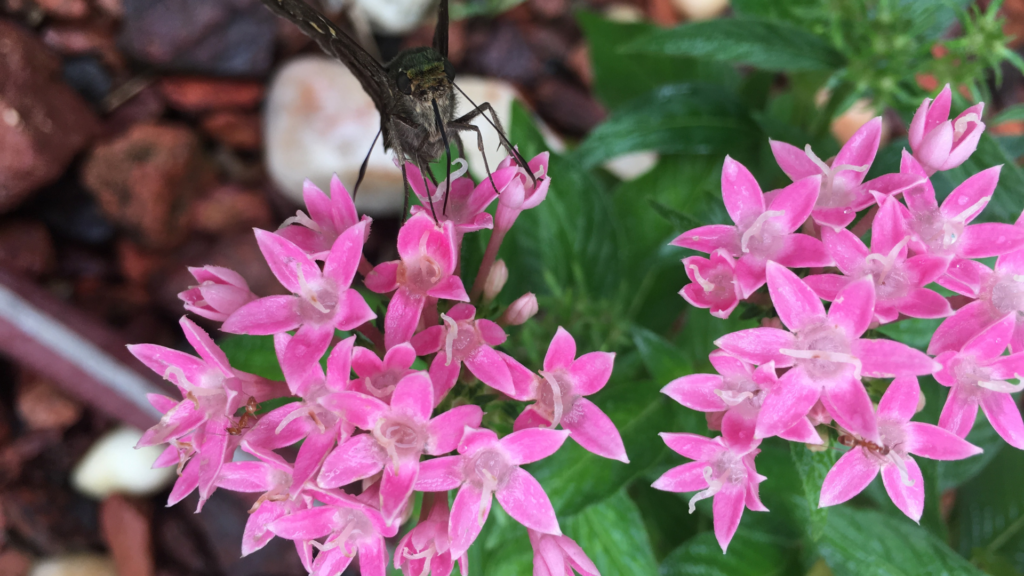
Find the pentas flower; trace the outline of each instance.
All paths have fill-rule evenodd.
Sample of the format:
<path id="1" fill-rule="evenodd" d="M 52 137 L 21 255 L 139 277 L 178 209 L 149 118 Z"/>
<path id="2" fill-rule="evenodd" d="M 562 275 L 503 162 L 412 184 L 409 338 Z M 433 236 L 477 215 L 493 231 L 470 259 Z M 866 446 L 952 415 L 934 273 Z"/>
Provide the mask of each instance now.
<path id="1" fill-rule="evenodd" d="M 753 176 L 743 165 L 727 156 L 723 167 L 722 180 L 722 193 L 726 209 L 737 226 L 709 225 L 687 231 L 672 241 L 672 245 L 710 253 L 722 248 L 739 258 L 733 273 L 741 296 L 744 300 L 765 283 L 765 264 L 771 260 L 790 267 L 823 267 L 833 263 L 819 240 L 810 236 L 794 233 L 806 220 L 813 209 L 821 177 L 817 175 L 804 178 L 777 192 L 766 209 L 766 199 Z"/>
<path id="2" fill-rule="evenodd" d="M 415 372 L 398 382 L 389 405 L 371 396 L 349 391 L 334 393 L 323 399 L 322 403 L 345 415 L 346 419 L 357 427 L 371 433 L 353 437 L 334 450 L 325 460 L 317 481 L 320 486 L 330 488 L 342 486 L 357 480 L 369 477 L 384 469 L 380 486 L 380 510 L 389 525 L 398 520 L 412 491 L 420 469 L 420 458 L 424 453 L 435 456 L 454 451 L 466 426 L 475 427 L 480 425 L 484 412 L 474 404 L 456 407 L 431 419 L 434 406 L 433 390 L 429 376 L 424 372 Z"/>
<path id="3" fill-rule="evenodd" d="M 918 407 L 920 392 L 917 378 L 901 376 L 893 381 L 880 400 L 877 411 L 878 440 L 868 440 L 858 436 L 842 435 L 839 441 L 851 447 L 836 463 L 826 476 L 820 493 L 819 508 L 844 503 L 863 491 L 881 471 L 884 486 L 894 504 L 915 522 L 919 522 L 923 510 L 925 493 L 922 472 L 910 453 L 934 460 L 959 460 L 981 453 L 981 449 L 942 428 L 929 424 L 910 421 Z"/>
<path id="4" fill-rule="evenodd" d="M 189 271 L 200 284 L 178 294 L 178 298 L 184 302 L 185 309 L 207 319 L 222 322 L 237 309 L 257 298 L 241 275 L 227 268 L 209 265 L 202 267 L 189 267 Z"/>
<path id="5" fill-rule="evenodd" d="M 195 483 L 183 494 L 173 494 L 182 497 L 198 486 L 200 494 L 200 508 L 213 492 L 218 474 L 224 462 L 229 459 L 238 443 L 238 437 L 228 433 L 236 424 L 232 416 L 252 398 L 259 402 L 285 395 L 285 391 L 280 384 L 232 368 L 225 354 L 202 329 L 184 316 L 179 322 L 188 341 L 199 354 L 199 358 L 179 351 L 151 344 L 129 345 L 128 350 L 144 364 L 165 379 L 176 385 L 184 398 L 178 403 L 168 398 L 157 400 L 167 410 L 160 422 L 145 432 L 136 447 L 155 445 L 192 435 L 191 449 L 200 454 L 193 465 L 185 467 L 183 474 L 188 473 L 188 481 L 182 483 L 182 489 L 187 488 L 194 478 Z"/>
<path id="6" fill-rule="evenodd" d="M 448 532 L 452 539 L 450 549 L 452 557 L 461 557 L 469 548 L 480 532 L 489 515 L 492 494 L 511 517 L 530 529 L 547 534 L 561 535 L 556 516 L 549 499 L 537 480 L 519 466 L 543 459 L 555 453 L 569 436 L 567 432 L 548 429 L 532 429 L 515 432 L 499 440 L 494 432 L 486 429 L 466 430 L 458 447 L 459 455 L 433 459 L 423 462 L 415 490 L 426 492 L 443 492 L 459 488 L 451 513 Z"/>
<path id="7" fill-rule="evenodd" d="M 768 391 L 778 384 L 774 363 L 770 362 L 755 368 L 720 349 L 710 353 L 709 359 L 719 374 L 694 374 L 675 379 L 660 391 L 687 408 L 703 412 L 724 412 L 718 429 L 730 437 L 752 441 L 758 419 Z M 797 420 L 792 427 L 779 433 L 779 437 L 796 442 L 819 444 L 821 439 L 809 420 L 805 417 Z"/>
<path id="8" fill-rule="evenodd" d="M 510 183 L 517 173 L 517 168 L 513 166 L 504 167 L 493 172 L 490 177 L 476 186 L 471 178 L 461 177 L 468 171 L 465 159 L 455 159 L 463 166 L 451 175 L 452 185 L 447 194 L 447 206 L 445 208 L 447 181 L 443 182 L 439 188 L 424 178 L 419 168 L 411 163 L 406 164 L 407 179 L 413 191 L 419 199 L 421 205 L 412 207 L 411 215 L 424 214 L 432 218 L 436 214 L 438 222 L 452 221 L 456 235 L 459 241 L 465 233 L 492 228 L 493 224 L 492 216 L 485 211 L 488 207 Z"/>
<path id="9" fill-rule="evenodd" d="M 757 421 L 756 437 L 762 438 L 776 435 L 788 429 L 809 412 L 819 397 L 830 414 L 845 428 L 873 442 L 878 442 L 878 433 L 869 397 L 860 380 L 861 376 L 886 377 L 931 374 L 938 366 L 924 354 L 904 344 L 889 340 L 869 340 L 860 338 L 872 322 L 875 298 L 873 279 L 866 277 L 851 283 L 839 292 L 827 315 L 820 299 L 807 284 L 782 265 L 770 262 L 767 269 L 769 293 L 780 319 L 790 332 L 774 328 L 755 328 L 729 334 L 716 341 L 716 345 L 743 360 L 757 364 L 773 361 L 778 368 L 791 367 L 767 393 Z"/>
<path id="10" fill-rule="evenodd" d="M 244 450 L 264 460 L 272 460 L 277 456 L 272 451 L 302 442 L 295 459 L 293 475 L 294 480 L 288 493 L 294 497 L 319 470 L 323 460 L 336 443 L 344 442 L 354 430 L 353 425 L 336 412 L 324 405 L 322 401 L 331 393 L 343 391 L 348 388 L 353 347 L 356 337 L 352 336 L 338 343 L 329 356 L 326 376 L 317 361 L 304 373 L 296 375 L 285 374 L 292 395 L 302 398 L 299 402 L 288 403 L 267 413 L 245 436 L 241 445 Z M 286 333 L 275 335 L 275 345 L 280 363 L 292 337 Z"/>
<path id="11" fill-rule="evenodd" d="M 516 395 L 511 373 L 505 361 L 492 347 L 503 344 L 507 337 L 503 329 L 494 322 L 484 319 L 474 319 L 476 310 L 471 304 L 456 304 L 445 314 L 440 314 L 444 324 L 430 327 L 414 336 L 411 342 L 419 356 L 437 352 L 430 366 L 430 377 L 434 387 L 434 402 L 439 403 L 457 381 L 463 363 L 483 383 L 509 396 Z"/>
<path id="12" fill-rule="evenodd" d="M 372 396 L 386 403 L 390 403 L 392 395 L 398 382 L 407 376 L 415 372 L 412 367 L 417 355 L 412 345 L 408 343 L 403 343 L 395 346 L 386 352 L 382 361 L 372 350 L 356 346 L 352 356 L 352 368 L 358 377 L 351 381 L 348 386 L 349 390 Z"/>
<path id="13" fill-rule="evenodd" d="M 740 287 L 735 275 L 736 263 L 727 250 L 722 248 L 712 251 L 710 259 L 697 256 L 688 257 L 682 260 L 687 275 L 691 281 L 679 293 L 688 303 L 695 307 L 709 309 L 712 316 L 719 318 L 726 319 L 736 307 L 742 295 Z"/>
<path id="14" fill-rule="evenodd" d="M 377 265 L 365 278 L 366 287 L 377 293 L 395 292 L 389 304 L 385 318 L 385 345 L 388 350 L 396 345 L 410 340 L 417 328 L 427 298 L 470 301 L 461 279 L 454 274 L 457 260 L 453 225 L 449 220 L 438 225 L 427 214 L 419 214 L 409 219 L 399 232 L 397 249 L 401 259 Z"/>
<path id="15" fill-rule="evenodd" d="M 971 176 L 951 192 L 940 206 L 936 199 L 934 189 L 929 183 L 903 195 L 908 206 L 905 215 L 908 229 L 914 234 L 910 246 L 915 252 L 954 257 L 950 268 L 955 268 L 959 259 L 999 256 L 1018 249 L 1024 242 L 1024 229 L 1002 223 L 986 223 L 969 225 L 983 210 L 990 200 L 998 182 L 1001 166 L 995 166 Z M 904 153 L 900 172 L 922 175 L 923 170 L 914 158 Z"/>
<path id="16" fill-rule="evenodd" d="M 600 572 L 578 544 L 572 539 L 564 535 L 559 536 L 542 533 L 528 529 L 528 534 L 534 553 L 534 576 L 573 576 L 573 569 L 581 576 L 600 576 Z"/>
<path id="17" fill-rule="evenodd" d="M 970 107 L 950 122 L 949 118 L 951 103 L 951 91 L 948 83 L 935 99 L 925 99 L 913 117 L 908 133 L 909 143 L 916 159 L 925 169 L 928 175 L 960 166 L 975 150 L 986 125 L 981 120 L 985 103 L 979 103 Z"/>
<path id="18" fill-rule="evenodd" d="M 1024 352 L 1003 356 L 1014 332 L 1014 318 L 1007 316 L 970 340 L 958 351 L 943 352 L 936 359 L 943 367 L 934 375 L 940 384 L 951 388 L 945 405 L 940 416 L 939 425 L 962 438 L 966 436 L 974 424 L 979 404 L 993 427 L 1006 442 L 1017 448 L 1024 449 L 1024 423 L 1011 393 L 1020 392 L 1024 387 L 1021 377 L 1024 372 Z M 1019 383 L 1015 385 L 1008 383 L 1009 379 L 1017 379 Z"/>
<path id="19" fill-rule="evenodd" d="M 864 125 L 846 142 L 830 165 L 824 162 L 813 153 L 809 144 L 802 150 L 787 143 L 770 140 L 771 149 L 780 168 L 795 182 L 814 176 L 820 176 L 820 189 L 815 201 L 812 216 L 817 224 L 838 230 L 845 227 L 853 221 L 857 212 L 866 208 L 873 203 L 872 197 L 862 183 L 874 159 L 880 144 L 882 122 L 879 116 Z"/>
<path id="20" fill-rule="evenodd" d="M 436 495 L 429 493 L 424 496 L 424 508 L 427 516 L 399 541 L 394 554 L 394 568 L 402 570 L 405 576 L 449 576 L 454 566 L 455 561 L 450 552 L 451 543 L 448 530 L 450 515 L 447 494 Z M 460 566 L 460 571 L 463 576 L 468 575 L 468 555 L 464 554 L 457 559 Z"/>
<path id="21" fill-rule="evenodd" d="M 822 239 L 829 253 L 836 262 L 843 275 L 825 274 L 807 277 L 804 281 L 824 300 L 833 301 L 841 289 L 857 279 L 869 276 L 873 279 L 875 287 L 875 318 L 881 324 L 893 322 L 902 314 L 916 318 L 937 318 L 949 316 L 953 312 L 947 300 L 939 294 L 923 287 L 933 282 L 946 272 L 949 262 L 948 256 L 923 254 L 908 258 L 908 245 L 910 238 L 906 234 L 899 203 L 890 197 L 881 197 L 879 210 L 872 224 L 870 251 L 856 235 L 845 229 L 835 231 L 829 228 L 822 229 Z"/>
<path id="22" fill-rule="evenodd" d="M 756 472 L 754 461 L 760 441 L 748 442 L 721 436 L 713 439 L 689 433 L 660 433 L 669 448 L 681 455 L 694 461 L 671 469 L 652 484 L 655 489 L 673 492 L 683 492 L 700 491 L 691 498 L 689 504 L 690 513 L 694 513 L 696 501 L 713 497 L 713 519 L 715 536 L 724 553 L 737 529 L 745 507 L 755 511 L 769 511 L 760 501 L 758 485 L 767 478 Z"/>
<path id="23" fill-rule="evenodd" d="M 516 395 L 517 399 L 534 399 L 534 403 L 528 406 L 515 421 L 514 428 L 517 431 L 529 428 L 543 427 L 554 428 L 560 425 L 585 449 L 600 456 L 629 463 L 620 434 L 611 419 L 592 402 L 584 397 L 600 391 L 608 381 L 612 373 L 615 353 L 592 352 L 576 358 L 576 342 L 564 328 L 559 327 L 549 346 L 538 378 L 516 363 L 509 364 L 519 382 Z"/>
<path id="24" fill-rule="evenodd" d="M 257 241 L 274 275 L 293 295 L 271 296 L 253 301 L 234 312 L 223 324 L 222 331 L 239 334 L 263 335 L 278 334 L 297 329 L 294 337 L 289 341 L 281 359 L 281 367 L 285 374 L 302 374 L 326 352 L 335 330 L 351 330 L 376 317 L 358 291 L 350 288 L 361 257 L 367 223 L 361 222 L 345 230 L 333 244 L 322 271 L 315 261 L 300 248 L 282 236 L 256 229 Z"/>
<path id="25" fill-rule="evenodd" d="M 303 196 L 309 215 L 300 211 L 293 217 L 286 219 L 277 233 L 305 251 L 313 258 L 319 260 L 326 259 L 337 238 L 345 231 L 360 222 L 365 222 L 364 233 L 368 237 L 372 219 L 364 215 L 360 221 L 352 198 L 335 173 L 330 182 L 330 197 L 307 179 L 303 185 Z"/>
<path id="26" fill-rule="evenodd" d="M 269 524 L 268 529 L 278 536 L 317 548 L 319 552 L 312 564 L 306 566 L 313 576 L 334 576 L 343 573 L 358 552 L 360 574 L 367 576 L 386 576 L 388 559 L 385 538 L 393 536 L 397 531 L 398 526 L 388 526 L 379 512 L 366 502 L 365 496 L 375 496 L 372 491 L 357 498 L 339 491 L 327 490 L 317 490 L 311 493 L 324 505 L 298 511 L 278 519 Z M 327 536 L 322 544 L 315 540 Z"/>
<path id="27" fill-rule="evenodd" d="M 499 165 L 495 173 L 512 168 L 512 176 L 507 187 L 503 190 L 499 197 L 499 203 L 495 216 L 496 230 L 507 232 L 511 227 L 522 211 L 536 207 L 545 199 L 550 185 L 550 179 L 548 175 L 548 168 L 550 156 L 549 152 L 543 152 L 527 162 L 529 170 L 533 177 L 523 168 L 519 166 L 511 156 L 505 158 Z"/>

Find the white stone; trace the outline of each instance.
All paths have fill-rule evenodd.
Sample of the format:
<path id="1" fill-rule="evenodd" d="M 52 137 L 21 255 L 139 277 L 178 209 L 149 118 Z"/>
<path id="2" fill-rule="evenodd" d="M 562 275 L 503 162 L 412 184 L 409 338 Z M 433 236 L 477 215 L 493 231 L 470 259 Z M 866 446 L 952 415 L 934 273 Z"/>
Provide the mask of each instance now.
<path id="1" fill-rule="evenodd" d="M 71 473 L 71 483 L 76 490 L 90 497 L 100 500 L 116 493 L 139 496 L 153 495 L 171 484 L 175 477 L 175 467 L 153 469 L 152 464 L 163 451 L 163 446 L 152 446 L 134 449 L 142 435 L 142 431 L 129 427 L 121 427 L 110 431 L 96 441 L 77 464 Z"/>
<path id="2" fill-rule="evenodd" d="M 698 21 L 711 19 L 720 15 L 728 8 L 730 4 L 729 0 L 672 0 L 674 6 L 681 15 L 692 21 Z"/>
<path id="3" fill-rule="evenodd" d="M 435 8 L 437 3 L 435 0 L 355 0 L 355 6 L 366 15 L 374 29 L 385 34 L 398 35 L 408 33 L 417 27 L 427 14 L 428 9 Z"/>
<path id="4" fill-rule="evenodd" d="M 115 565 L 108 557 L 94 554 L 81 554 L 56 557 L 42 560 L 35 564 L 28 576 L 118 576 Z"/>
<path id="5" fill-rule="evenodd" d="M 298 204 L 302 205 L 302 184 L 307 177 L 326 192 L 332 175 L 336 172 L 351 193 L 357 179 L 359 168 L 380 126 L 380 116 L 373 102 L 350 71 L 342 63 L 324 57 L 308 56 L 294 59 L 286 64 L 273 79 L 268 94 L 264 114 L 266 162 L 271 178 L 283 193 Z M 392 159 L 392 154 L 384 152 L 382 139 L 378 139 L 370 156 L 366 174 L 356 199 L 357 209 L 372 215 L 400 214 L 404 201 L 401 172 Z"/>
<path id="6" fill-rule="evenodd" d="M 659 155 L 653 151 L 639 151 L 633 153 L 625 154 L 611 159 L 604 163 L 603 167 L 622 181 L 632 181 L 642 176 L 650 171 L 657 163 L 659 159 Z"/>

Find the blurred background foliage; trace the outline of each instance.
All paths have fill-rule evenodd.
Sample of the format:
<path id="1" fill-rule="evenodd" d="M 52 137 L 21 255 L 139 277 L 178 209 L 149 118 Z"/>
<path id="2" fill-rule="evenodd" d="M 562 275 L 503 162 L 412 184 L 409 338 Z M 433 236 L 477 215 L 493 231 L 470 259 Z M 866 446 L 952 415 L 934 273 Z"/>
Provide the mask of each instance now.
<path id="1" fill-rule="evenodd" d="M 595 94 L 610 112 L 606 120 L 564 153 L 551 156 L 552 186 L 546 202 L 521 216 L 501 249 L 511 275 L 490 316 L 528 290 L 538 294 L 542 313 L 524 326 L 511 328 L 506 351 L 536 370 L 558 325 L 576 336 L 580 352 L 604 350 L 618 353 L 612 382 L 594 398 L 620 428 L 631 462 L 628 466 L 594 456 L 570 441 L 557 455 L 531 467 L 555 504 L 565 532 L 579 542 L 606 576 L 645 574 L 686 575 L 834 574 L 840 576 L 935 574 L 1024 574 L 1024 453 L 1006 447 L 982 416 L 968 439 L 986 450 L 983 455 L 958 463 L 921 462 L 927 485 L 926 512 L 917 526 L 890 503 L 879 482 L 851 503 L 826 510 L 817 509 L 818 490 L 838 451 L 810 452 L 804 446 L 771 439 L 763 443 L 756 467 L 768 478 L 760 492 L 771 513 L 747 512 L 726 556 L 713 538 L 709 499 L 687 515 L 688 494 L 661 493 L 649 487 L 654 478 L 684 460 L 667 449 L 656 434 L 664 430 L 709 434 L 704 417 L 667 400 L 658 390 L 677 376 L 711 370 L 707 358 L 717 336 L 753 325 L 770 311 L 747 305 L 724 322 L 688 305 L 676 294 L 687 279 L 679 260 L 689 253 L 667 245 L 681 231 L 704 223 L 727 223 L 719 183 L 722 160 L 727 154 L 747 165 L 767 192 L 789 183 L 769 152 L 769 138 L 812 147 L 824 159 L 838 152 L 837 120 L 853 112 L 884 115 L 889 136 L 868 178 L 897 170 L 909 120 L 921 100 L 951 82 L 960 111 L 973 101 L 991 102 L 1005 72 L 1024 63 L 1007 45 L 997 1 L 984 7 L 961 0 L 732 0 L 732 16 L 664 29 L 651 24 L 616 22 L 583 10 L 575 15 L 589 42 Z M 982 219 L 1013 222 L 1024 207 L 1024 174 L 1014 161 L 1024 149 L 1019 136 L 994 136 L 990 128 L 969 163 L 932 179 L 941 198 L 970 174 L 1003 163 L 1001 183 Z M 524 530 L 496 506 L 469 559 L 473 572 L 490 576 L 529 574 L 533 556 Z M 271 351 L 269 342 L 235 337 L 224 345 L 239 367 L 281 378 L 275 366 L 261 363 Z M 527 109 L 515 106 L 510 136 L 528 158 L 548 148 Z M 602 166 L 625 153 L 657 152 L 655 168 L 633 181 L 620 181 Z M 937 322 L 905 319 L 878 333 L 924 349 Z M 465 396 L 488 407 L 487 424 L 502 432 L 510 432 L 515 413 L 466 386 Z M 472 278 L 487 242 L 487 231 L 467 236 L 463 254 L 465 278 Z M 930 378 L 923 378 L 927 407 L 917 418 L 935 423 L 947 391 Z M 461 5 L 461 16 L 506 9 L 512 2 L 492 0 Z M 994 119 L 988 106 L 985 120 L 990 127 L 1002 121 L 1024 119 L 1024 108 L 1009 107 Z"/>

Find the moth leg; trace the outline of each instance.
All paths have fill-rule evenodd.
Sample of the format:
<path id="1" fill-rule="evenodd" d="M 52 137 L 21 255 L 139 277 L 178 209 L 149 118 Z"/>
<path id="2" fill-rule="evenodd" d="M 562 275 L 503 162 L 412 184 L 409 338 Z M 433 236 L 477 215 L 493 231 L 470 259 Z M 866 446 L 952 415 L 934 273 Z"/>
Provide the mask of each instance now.
<path id="1" fill-rule="evenodd" d="M 355 199 L 362 181 L 364 179 L 370 157 L 378 139 L 381 134 L 381 130 L 379 130 L 372 143 L 360 167 L 356 183 L 352 195 L 353 203 Z"/>
<path id="2" fill-rule="evenodd" d="M 417 161 L 417 165 L 421 173 L 421 177 L 423 180 L 424 189 L 426 192 L 428 201 L 432 215 L 436 224 L 438 221 L 433 201 L 433 196 L 427 183 L 425 174 L 429 172 L 429 169 L 425 169 L 422 162 Z"/>
<path id="3" fill-rule="evenodd" d="M 509 141 L 498 117 L 490 103 L 486 102 L 479 105 L 472 101 L 469 97 L 458 85 L 452 84 L 475 109 L 453 121 L 457 123 L 467 123 L 478 116 L 482 116 L 495 130 L 499 138 L 500 143 L 515 160 L 518 165 L 525 170 L 535 185 L 537 180 L 526 161 L 519 152 Z M 485 112 L 490 112 L 490 119 Z"/>
<path id="4" fill-rule="evenodd" d="M 406 222 L 409 213 L 410 195 L 412 191 L 411 187 L 408 183 L 406 164 L 406 158 L 399 140 L 396 136 L 391 143 L 392 150 L 401 166 L 404 198 L 402 217 L 402 224 Z M 397 134 L 393 127 L 394 117 L 390 123 L 388 132 L 393 135 Z"/>
<path id="5" fill-rule="evenodd" d="M 489 179 L 496 194 L 500 194 L 493 179 L 493 175 L 490 169 L 484 148 L 482 133 L 477 126 L 470 124 L 457 121 L 449 122 L 448 127 L 453 129 L 457 133 L 465 131 L 471 131 L 476 132 L 478 149 L 481 153 Z"/>

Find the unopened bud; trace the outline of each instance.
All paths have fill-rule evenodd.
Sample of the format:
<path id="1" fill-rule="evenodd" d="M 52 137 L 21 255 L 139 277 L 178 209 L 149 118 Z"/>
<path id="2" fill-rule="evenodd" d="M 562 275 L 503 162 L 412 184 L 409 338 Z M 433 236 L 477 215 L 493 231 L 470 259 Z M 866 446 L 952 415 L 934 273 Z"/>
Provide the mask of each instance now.
<path id="1" fill-rule="evenodd" d="M 821 439 L 821 444 L 813 444 L 809 443 L 805 444 L 807 449 L 812 452 L 823 452 L 829 448 L 830 444 L 830 438 L 828 430 L 824 428 L 817 428 L 816 431 Z"/>
<path id="2" fill-rule="evenodd" d="M 537 314 L 539 307 L 536 296 L 532 293 L 526 293 L 511 304 L 498 321 L 498 324 L 504 326 L 512 326 L 521 325 Z"/>
<path id="3" fill-rule="evenodd" d="M 493 264 L 487 276 L 483 290 L 483 303 L 486 304 L 494 300 L 507 282 L 509 273 L 506 265 L 502 259 L 498 259 Z"/>

